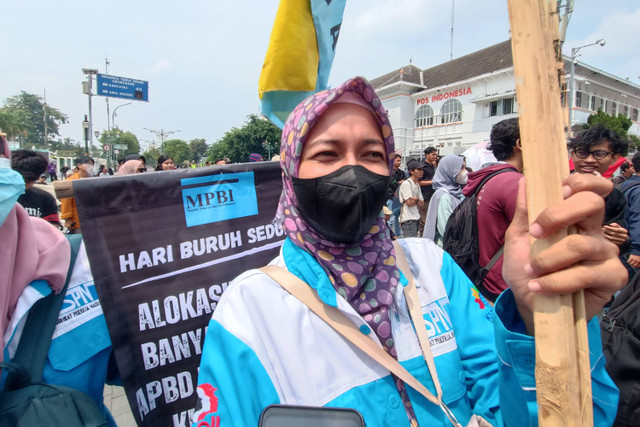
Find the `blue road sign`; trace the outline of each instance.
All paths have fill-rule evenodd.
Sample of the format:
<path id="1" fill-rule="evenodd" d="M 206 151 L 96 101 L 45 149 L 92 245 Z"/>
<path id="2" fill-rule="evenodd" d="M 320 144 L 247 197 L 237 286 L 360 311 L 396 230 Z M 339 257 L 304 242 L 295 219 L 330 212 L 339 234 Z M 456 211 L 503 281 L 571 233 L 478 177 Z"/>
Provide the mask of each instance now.
<path id="1" fill-rule="evenodd" d="M 102 96 L 142 101 L 148 101 L 148 81 L 145 81 L 122 77 L 97 73 L 97 95 Z"/>

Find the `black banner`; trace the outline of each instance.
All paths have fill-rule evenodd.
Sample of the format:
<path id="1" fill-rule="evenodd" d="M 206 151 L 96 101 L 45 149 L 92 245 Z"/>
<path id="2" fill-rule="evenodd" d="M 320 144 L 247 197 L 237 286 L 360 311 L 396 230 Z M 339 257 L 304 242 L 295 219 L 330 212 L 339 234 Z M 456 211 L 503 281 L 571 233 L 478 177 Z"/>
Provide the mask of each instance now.
<path id="1" fill-rule="evenodd" d="M 139 425 L 190 425 L 189 419 L 196 402 L 197 371 L 208 321 L 228 283 L 245 270 L 265 265 L 276 256 L 284 239 L 283 229 L 272 224 L 281 191 L 281 172 L 278 162 L 262 162 L 163 172 L 75 180 L 73 187 L 92 273 L 108 326 L 118 366 L 132 411 Z"/>

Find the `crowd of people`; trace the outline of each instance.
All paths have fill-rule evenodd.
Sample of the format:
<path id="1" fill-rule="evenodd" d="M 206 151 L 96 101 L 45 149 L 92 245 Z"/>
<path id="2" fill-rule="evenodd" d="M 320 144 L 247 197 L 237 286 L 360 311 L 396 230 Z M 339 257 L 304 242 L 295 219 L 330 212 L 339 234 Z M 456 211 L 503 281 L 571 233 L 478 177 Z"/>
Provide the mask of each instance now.
<path id="1" fill-rule="evenodd" d="M 236 278 L 222 296 L 208 326 L 199 371 L 198 388 L 215 391 L 216 405 L 197 404 L 193 425 L 257 425 L 263 409 L 272 404 L 341 407 L 359 410 L 367 425 L 485 425 L 536 425 L 537 419 L 532 295 L 539 293 L 565 293 L 584 288 L 587 312 L 595 425 L 610 425 L 616 416 L 618 390 L 605 368 L 597 316 L 640 266 L 640 173 L 625 175 L 640 168 L 640 153 L 625 167 L 618 188 L 604 175 L 629 150 L 627 141 L 598 124 L 572 138 L 568 144 L 575 172 L 564 181 L 566 199 L 545 211 L 529 225 L 523 175 L 522 147 L 517 119 L 506 119 L 492 127 L 489 149 L 497 161 L 472 172 L 461 155 L 439 156 L 436 147 L 426 148 L 422 159 L 409 159 L 403 171 L 402 156 L 396 152 L 388 116 L 372 85 L 358 76 L 333 89 L 317 93 L 298 105 L 284 125 L 280 155 L 283 187 L 276 216 L 287 237 L 270 270 L 250 270 Z M 3 271 L 21 272 L 25 237 L 16 232 L 18 226 L 49 235 L 49 243 L 64 247 L 58 227 L 62 224 L 70 234 L 82 233 L 74 198 L 64 198 L 58 214 L 55 200 L 35 184 L 43 174 L 57 174 L 42 156 L 28 150 L 9 151 L 5 140 L 0 144 L 1 232 L 13 242 L 0 248 Z M 478 262 L 483 266 L 500 253 L 481 284 L 482 297 L 462 270 L 442 248 L 447 239 L 446 226 L 455 209 L 471 194 L 477 194 Z M 427 389 L 418 393 L 396 370 L 385 367 L 315 314 L 310 304 L 283 285 L 289 279 L 312 291 L 323 310 L 332 310 Z M 9 282 L 1 278 L 3 334 L 23 289 L 35 279 L 45 279 L 57 291 L 66 272 L 64 260 L 55 258 L 55 268 L 48 262 L 50 248 L 38 246 L 31 254 L 37 267 L 32 275 L 12 274 Z M 580 232 L 559 241 L 537 257 L 529 254 L 530 237 L 542 238 L 570 224 Z M 67 180 L 82 179 L 110 172 L 81 155 Z M 132 155 L 118 167 L 117 176 L 147 172 L 145 157 Z M 155 171 L 176 169 L 171 156 L 160 156 Z M 410 312 L 413 302 L 421 310 L 418 322 Z M 66 249 L 58 249 L 56 256 L 69 262 Z M 104 382 L 108 366 L 104 361 L 99 379 Z M 55 226 L 43 232 L 41 218 Z M 264 161 L 260 154 L 251 154 L 249 161 Z M 424 329 L 430 338 L 424 342 L 418 338 Z M 214 164 L 227 164 L 229 159 L 220 158 Z"/>

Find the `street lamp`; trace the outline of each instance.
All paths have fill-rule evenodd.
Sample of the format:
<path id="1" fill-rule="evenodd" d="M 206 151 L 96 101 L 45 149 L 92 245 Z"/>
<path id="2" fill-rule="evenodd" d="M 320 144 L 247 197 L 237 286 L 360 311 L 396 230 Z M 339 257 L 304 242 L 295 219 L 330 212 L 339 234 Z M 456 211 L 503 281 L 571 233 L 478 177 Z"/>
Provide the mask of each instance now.
<path id="1" fill-rule="evenodd" d="M 88 142 L 89 136 L 90 130 L 89 132 L 90 123 L 87 118 L 87 115 L 85 115 L 82 124 L 84 130 L 85 150 L 85 156 L 89 155 L 88 154 Z"/>
<path id="2" fill-rule="evenodd" d="M 569 136 L 573 136 L 573 110 L 575 106 L 575 65 L 578 51 L 583 48 L 595 45 L 604 46 L 605 44 L 605 39 L 600 39 L 592 43 L 588 44 L 574 48 L 572 48 L 571 53 L 570 83 L 569 92 L 569 104 L 568 102 L 569 110 Z"/>
<path id="3" fill-rule="evenodd" d="M 92 76 L 98 74 L 98 69 L 91 69 L 83 68 L 82 70 L 83 74 L 87 75 L 87 82 L 83 82 L 83 93 L 88 94 L 88 113 L 89 123 L 88 128 L 89 138 L 93 139 L 92 138 L 92 103 L 91 99 L 93 95 L 91 91 L 92 89 L 92 80 L 93 82 Z"/>
<path id="4" fill-rule="evenodd" d="M 271 151 L 273 150 L 275 151 L 277 147 L 276 147 L 275 143 L 274 145 L 272 145 L 267 141 L 269 140 L 265 140 L 262 144 L 263 148 L 267 149 L 268 155 L 267 157 L 269 161 L 271 158 Z"/>
<path id="5" fill-rule="evenodd" d="M 119 108 L 132 104 L 131 102 L 127 102 L 129 103 L 122 104 L 118 106 L 114 109 L 112 113 L 112 117 L 111 124 L 112 128 L 115 127 L 115 117 L 117 116 L 116 112 Z"/>

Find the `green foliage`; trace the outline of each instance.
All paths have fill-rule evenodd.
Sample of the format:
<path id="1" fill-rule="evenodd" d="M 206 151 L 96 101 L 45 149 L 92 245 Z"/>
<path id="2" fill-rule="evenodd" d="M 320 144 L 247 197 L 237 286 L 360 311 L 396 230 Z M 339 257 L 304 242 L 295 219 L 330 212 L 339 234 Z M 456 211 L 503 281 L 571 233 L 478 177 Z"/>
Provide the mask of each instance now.
<path id="1" fill-rule="evenodd" d="M 14 141 L 17 137 L 22 135 L 23 130 L 26 130 L 26 116 L 25 111 L 4 107 L 0 109 L 0 130 L 7 134 L 7 138 Z"/>
<path id="2" fill-rule="evenodd" d="M 110 131 L 101 131 L 99 138 L 99 142 L 101 147 L 107 144 L 123 144 L 127 145 L 127 149 L 120 149 L 120 152 L 117 157 L 119 158 L 123 158 L 130 154 L 140 154 L 140 146 L 137 138 L 132 132 L 124 131 L 117 127 L 113 127 Z"/>
<path id="3" fill-rule="evenodd" d="M 59 135 L 59 124 L 63 124 L 67 122 L 67 116 L 55 108 L 44 104 L 42 98 L 36 95 L 21 91 L 20 94 L 9 98 L 5 101 L 2 116 L 0 120 L 0 129 L 12 136 L 20 141 L 21 146 L 29 147 L 34 146 L 37 148 L 48 148 L 45 141 L 55 136 Z M 45 139 L 45 116 L 47 125 L 47 134 Z"/>
<path id="4" fill-rule="evenodd" d="M 178 165 L 191 159 L 191 151 L 188 144 L 184 140 L 178 139 L 171 139 L 164 142 L 164 153 L 172 157 L 177 166 Z"/>
<path id="5" fill-rule="evenodd" d="M 61 157 L 76 157 L 82 155 L 84 151 L 84 142 L 76 141 L 70 138 L 64 138 L 64 140 L 54 140 L 50 141 L 50 149 L 54 152 Z"/>
<path id="6" fill-rule="evenodd" d="M 154 146 L 150 146 L 143 154 L 144 158 L 145 156 L 146 163 L 148 168 L 153 168 L 157 165 L 157 161 L 161 154 L 160 150 Z"/>
<path id="7" fill-rule="evenodd" d="M 608 129 L 613 131 L 623 138 L 629 138 L 628 131 L 632 125 L 632 120 L 622 114 L 618 114 L 617 116 L 610 115 L 600 110 L 595 114 L 590 115 L 587 119 L 587 124 L 584 125 L 585 130 L 597 124 L 601 124 Z"/>
<path id="8" fill-rule="evenodd" d="M 194 162 L 198 162 L 204 158 L 206 153 L 208 149 L 208 146 L 204 138 L 196 138 L 189 141 L 189 147 L 191 152 L 191 156 L 190 160 Z"/>
<path id="9" fill-rule="evenodd" d="M 265 141 L 272 147 L 270 155 L 272 156 L 279 153 L 280 146 L 281 130 L 270 122 L 253 114 L 248 116 L 244 126 L 240 128 L 233 128 L 225 133 L 221 139 L 210 146 L 207 152 L 207 159 L 212 162 L 219 158 L 228 157 L 233 162 L 248 162 L 250 153 L 261 153 L 265 159 L 268 159 L 269 150 L 262 145 Z"/>

